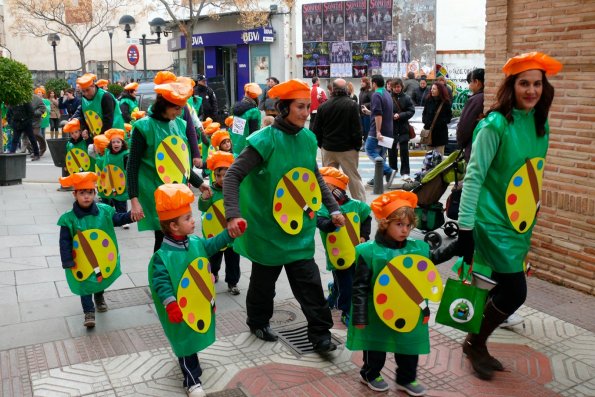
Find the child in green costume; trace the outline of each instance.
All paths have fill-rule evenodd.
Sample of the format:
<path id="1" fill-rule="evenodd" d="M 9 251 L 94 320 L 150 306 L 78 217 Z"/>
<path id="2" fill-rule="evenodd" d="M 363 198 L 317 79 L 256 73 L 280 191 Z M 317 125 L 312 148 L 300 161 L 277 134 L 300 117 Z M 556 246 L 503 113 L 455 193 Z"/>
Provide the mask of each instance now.
<path id="1" fill-rule="evenodd" d="M 99 188 L 105 196 L 103 202 L 112 205 L 118 213 L 123 213 L 127 211 L 127 204 L 128 196 L 126 186 L 126 169 L 129 151 L 125 138 L 125 131 L 113 128 L 106 131 L 105 135 L 109 141 L 109 143 L 104 153 L 100 170 Z M 124 225 L 123 228 L 128 229 L 129 225 Z"/>
<path id="2" fill-rule="evenodd" d="M 77 172 L 94 172 L 95 163 L 88 153 L 88 145 L 93 142 L 87 137 L 89 135 L 83 136 L 81 130 L 80 122 L 78 119 L 74 118 L 63 127 L 63 132 L 70 134 L 70 138 L 66 145 L 66 168 L 70 175 Z"/>
<path id="3" fill-rule="evenodd" d="M 149 265 L 149 283 L 158 316 L 166 335 L 179 362 L 184 378 L 183 385 L 191 397 L 206 396 L 201 384 L 200 377 L 202 373 L 197 353 L 211 345 L 215 340 L 215 293 L 212 273 L 208 258 L 233 241 L 228 232 L 224 230 L 212 239 L 202 239 L 194 234 L 195 223 L 192 214 L 191 205 L 194 200 L 194 193 L 184 184 L 162 184 L 154 193 L 156 209 L 162 230 L 165 235 L 161 248 L 154 254 Z"/>
<path id="4" fill-rule="evenodd" d="M 103 294 L 105 290 L 120 276 L 119 253 L 114 227 L 133 222 L 130 213 L 115 213 L 114 209 L 107 205 L 95 202 L 95 184 L 98 178 L 96 173 L 90 172 L 79 172 L 64 178 L 60 178 L 60 182 L 63 187 L 74 187 L 73 195 L 75 199 L 73 209 L 62 215 L 57 224 L 61 226 L 59 243 L 62 266 L 65 270 L 68 284 L 72 293 L 80 295 L 84 313 L 84 326 L 92 329 L 95 325 L 95 307 L 93 303 L 93 294 L 97 311 L 104 312 L 108 310 Z"/>

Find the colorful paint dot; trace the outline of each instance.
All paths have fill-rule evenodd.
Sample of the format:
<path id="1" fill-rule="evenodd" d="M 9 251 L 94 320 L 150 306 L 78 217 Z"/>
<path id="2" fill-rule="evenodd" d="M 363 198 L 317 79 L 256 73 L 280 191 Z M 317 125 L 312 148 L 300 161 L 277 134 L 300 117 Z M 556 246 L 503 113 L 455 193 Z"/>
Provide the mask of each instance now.
<path id="1" fill-rule="evenodd" d="M 165 167 L 162 165 L 160 165 L 157 169 L 159 173 L 164 173 L 165 171 Z"/>
<path id="2" fill-rule="evenodd" d="M 156 157 L 158 157 L 156 158 L 160 161 L 164 160 L 165 156 L 166 155 L 162 152 L 158 152 Z"/>
<path id="3" fill-rule="evenodd" d="M 318 198 L 316 197 L 312 197 L 312 200 L 311 200 L 313 204 L 317 204 L 318 202 Z"/>
<path id="4" fill-rule="evenodd" d="M 543 160 L 539 160 L 537 163 L 537 169 L 540 170 L 543 168 L 544 162 Z"/>
<path id="5" fill-rule="evenodd" d="M 333 248 L 331 251 L 331 252 L 333 256 L 338 256 L 340 252 L 341 251 L 337 248 Z"/>
<path id="6" fill-rule="evenodd" d="M 507 201 L 509 205 L 513 205 L 515 204 L 517 200 L 517 196 L 514 194 L 510 194 L 507 199 Z"/>
<path id="7" fill-rule="evenodd" d="M 316 187 L 316 183 L 314 182 L 312 182 L 309 186 L 310 191 L 312 192 L 314 191 Z"/>
<path id="8" fill-rule="evenodd" d="M 73 261 L 75 259 L 77 255 L 76 256 L 76 252 L 74 249 L 72 252 Z"/>
<path id="9" fill-rule="evenodd" d="M 164 182 L 167 183 L 171 183 L 171 179 L 170 176 L 164 176 L 163 179 Z M 175 181 L 174 182 L 175 184 Z"/>
<path id="10" fill-rule="evenodd" d="M 391 309 L 386 309 L 382 314 L 383 318 L 388 321 L 389 320 L 393 318 L 394 314 L 393 310 Z"/>
<path id="11" fill-rule="evenodd" d="M 290 222 L 290 225 L 291 229 L 295 230 L 297 229 L 299 225 L 297 221 L 294 220 Z"/>
<path id="12" fill-rule="evenodd" d="M 436 275 L 435 271 L 431 270 L 433 271 L 429 271 L 427 275 L 427 280 L 430 282 L 434 282 L 436 278 Z"/>
<path id="13" fill-rule="evenodd" d="M 91 240 L 95 240 L 99 237 L 98 236 L 97 232 L 92 232 L 89 236 Z"/>
<path id="14" fill-rule="evenodd" d="M 124 174 L 121 172 L 119 175 L 120 178 L 124 178 Z"/>
<path id="15" fill-rule="evenodd" d="M 108 239 L 104 239 L 101 244 L 102 244 L 103 247 L 108 247 L 109 243 L 109 240 Z"/>
<path id="16" fill-rule="evenodd" d="M 211 238 L 215 236 L 213 234 L 209 234 L 208 233 L 207 238 Z"/>
<path id="17" fill-rule="evenodd" d="M 77 278 L 82 279 L 83 277 L 83 275 L 81 271 L 77 271 L 76 274 Z"/>
<path id="18" fill-rule="evenodd" d="M 208 212 L 205 216 L 205 219 L 210 221 L 211 220 L 213 219 L 213 214 L 209 212 L 209 214 Z"/>
<path id="19" fill-rule="evenodd" d="M 402 318 L 400 318 L 395 321 L 395 327 L 398 329 L 400 329 L 404 327 L 406 323 L 406 320 Z"/>
<path id="20" fill-rule="evenodd" d="M 296 181 L 299 179 L 299 173 L 298 171 L 294 171 L 292 174 L 292 178 L 295 182 Z"/>
<path id="21" fill-rule="evenodd" d="M 360 219 L 358 215 L 354 215 L 353 220 L 354 223 L 359 223 L 359 219 Z"/>
<path id="22" fill-rule="evenodd" d="M 288 215 L 286 214 L 284 214 L 280 216 L 280 220 L 283 224 L 287 223 L 288 219 Z"/>
<path id="23" fill-rule="evenodd" d="M 519 212 L 517 211 L 513 211 L 510 216 L 511 221 L 515 222 L 516 221 L 518 220 L 519 216 Z"/>
<path id="24" fill-rule="evenodd" d="M 309 175 L 307 172 L 302 175 L 302 179 L 305 183 L 306 182 L 309 180 Z"/>
<path id="25" fill-rule="evenodd" d="M 518 176 L 514 178 L 513 181 L 514 186 L 518 187 L 521 186 L 523 182 L 523 178 L 520 176 Z"/>
<path id="26" fill-rule="evenodd" d="M 187 317 L 189 323 L 194 323 L 195 319 L 195 314 L 192 312 L 190 312 Z"/>
<path id="27" fill-rule="evenodd" d="M 330 243 L 333 244 L 335 243 L 337 239 L 335 235 L 330 235 L 328 238 Z"/>
<path id="28" fill-rule="evenodd" d="M 186 145 L 184 144 L 181 145 L 181 150 L 184 151 L 186 151 Z"/>
<path id="29" fill-rule="evenodd" d="M 75 240 L 74 242 L 73 240 L 73 245 L 74 249 L 77 249 L 79 246 L 79 242 Z"/>
<path id="30" fill-rule="evenodd" d="M 197 263 L 197 268 L 200 270 L 202 270 L 204 266 L 204 261 L 203 259 L 199 259 Z"/>
<path id="31" fill-rule="evenodd" d="M 276 212 L 281 211 L 281 210 L 283 206 L 281 202 L 278 202 L 276 203 L 274 208 Z"/>
<path id="32" fill-rule="evenodd" d="M 178 141 L 176 137 L 172 137 L 171 142 L 173 145 L 177 145 Z"/>
<path id="33" fill-rule="evenodd" d="M 403 261 L 403 266 L 408 269 L 412 267 L 413 265 L 413 259 L 410 257 L 405 257 Z"/>
<path id="34" fill-rule="evenodd" d="M 110 265 L 109 267 L 108 265 L 105 270 L 106 270 L 106 273 L 110 273 L 111 269 Z"/>
<path id="35" fill-rule="evenodd" d="M 385 274 L 383 274 L 378 278 L 378 282 L 381 286 L 385 286 L 389 284 L 390 280 L 389 276 Z"/>
<path id="36" fill-rule="evenodd" d="M 284 190 L 283 188 L 279 188 L 276 193 L 277 198 L 281 198 L 284 194 Z"/>
<path id="37" fill-rule="evenodd" d="M 420 260 L 417 265 L 417 269 L 421 272 L 425 271 L 427 269 L 428 265 L 426 261 L 424 260 Z"/>
<path id="38" fill-rule="evenodd" d="M 188 287 L 190 282 L 188 278 L 186 277 L 184 277 L 181 281 L 180 285 L 181 285 L 182 288 L 186 288 Z"/>
<path id="39" fill-rule="evenodd" d="M 345 264 L 345 260 L 343 258 L 339 258 L 337 261 L 337 265 L 340 267 L 343 267 Z"/>
<path id="40" fill-rule="evenodd" d="M 383 304 L 387 302 L 387 295 L 383 293 L 379 294 L 378 294 L 376 298 L 376 302 L 379 304 Z"/>
<path id="41" fill-rule="evenodd" d="M 181 297 L 178 302 L 180 307 L 182 308 L 186 307 L 187 303 L 187 298 L 185 297 Z"/>
<path id="42" fill-rule="evenodd" d="M 524 231 L 526 229 L 527 225 L 526 221 L 522 221 L 519 225 L 519 229 L 520 231 Z"/>
<path id="43" fill-rule="evenodd" d="M 437 294 L 439 290 L 437 286 L 432 286 L 431 288 L 431 292 L 433 295 Z"/>
<path id="44" fill-rule="evenodd" d="M 205 325 L 204 321 L 203 320 L 199 320 L 197 323 L 197 329 L 202 330 L 204 329 Z"/>

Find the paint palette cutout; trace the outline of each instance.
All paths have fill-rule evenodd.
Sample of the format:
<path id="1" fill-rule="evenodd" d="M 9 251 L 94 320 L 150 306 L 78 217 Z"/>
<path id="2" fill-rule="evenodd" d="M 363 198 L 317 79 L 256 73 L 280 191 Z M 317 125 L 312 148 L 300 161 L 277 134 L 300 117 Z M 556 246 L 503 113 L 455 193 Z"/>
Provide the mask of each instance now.
<path id="1" fill-rule="evenodd" d="M 520 233 L 524 233 L 528 231 L 533 223 L 540 205 L 540 200 L 544 168 L 545 164 L 545 158 L 538 158 L 526 159 L 524 166 L 523 164 L 512 177 L 507 188 L 505 197 L 507 214 L 513 228 Z"/>
<path id="2" fill-rule="evenodd" d="M 326 249 L 329 260 L 335 269 L 342 270 L 349 268 L 354 264 L 356 256 L 355 248 L 360 242 L 360 217 L 358 213 L 354 212 L 344 213 L 345 222 L 345 226 L 339 228 L 335 231 L 328 234 L 326 238 Z"/>
<path id="3" fill-rule="evenodd" d="M 429 321 L 430 311 L 426 299 L 438 303 L 443 293 L 443 285 L 438 271 L 433 263 L 426 257 L 414 254 L 399 255 L 392 259 L 379 274 L 375 282 L 373 290 L 374 307 L 380 319 L 389 327 L 398 332 L 409 332 L 417 326 L 421 311 L 424 315 L 424 324 Z"/>
<path id="4" fill-rule="evenodd" d="M 287 172 L 278 182 L 275 189 L 273 201 L 273 216 L 283 231 L 291 235 L 299 234 L 303 227 L 304 216 L 314 219 L 316 211 L 320 209 L 322 200 L 320 188 L 314 173 L 310 170 L 302 167 L 296 167 Z"/>
<path id="5" fill-rule="evenodd" d="M 87 280 L 90 276 L 94 274 L 98 282 L 100 282 L 110 277 L 114 271 L 117 265 L 118 256 L 117 249 L 114 242 L 107 233 L 99 229 L 90 229 L 83 231 L 77 231 L 73 241 L 73 257 L 75 265 L 71 270 L 76 280 L 81 281 Z"/>
<path id="6" fill-rule="evenodd" d="M 79 148 L 74 148 L 67 152 L 66 157 L 66 167 L 70 175 L 71 174 L 81 172 L 90 171 L 91 165 L 91 161 L 90 157 L 87 152 Z"/>
<path id="7" fill-rule="evenodd" d="M 181 138 L 177 136 L 169 136 L 162 140 L 157 148 L 155 156 L 155 163 L 157 172 L 161 180 L 165 183 L 183 183 L 188 178 L 190 174 L 189 149 L 185 141 Z"/>
<path id="8" fill-rule="evenodd" d="M 215 308 L 215 290 L 209 262 L 207 258 L 203 257 L 199 257 L 192 261 L 181 277 L 177 292 L 177 301 L 181 309 L 184 320 L 188 326 L 198 333 L 206 333 L 210 328 Z"/>
<path id="9" fill-rule="evenodd" d="M 103 194 L 107 197 L 119 195 L 124 193 L 126 189 L 126 176 L 124 171 L 119 167 L 111 164 L 103 167 L 99 174 L 98 185 L 98 191 Z"/>
<path id="10" fill-rule="evenodd" d="M 84 114 L 85 121 L 90 130 L 90 134 L 97 135 L 101 133 L 103 125 L 102 119 L 95 111 L 91 110 L 86 110 Z"/>
<path id="11" fill-rule="evenodd" d="M 224 204 L 223 198 L 212 203 L 211 207 L 203 214 L 202 219 L 202 224 L 203 236 L 206 238 L 211 238 L 217 235 L 223 231 L 227 227 L 227 223 L 225 215 Z M 223 251 L 228 247 L 225 247 L 220 250 Z"/>

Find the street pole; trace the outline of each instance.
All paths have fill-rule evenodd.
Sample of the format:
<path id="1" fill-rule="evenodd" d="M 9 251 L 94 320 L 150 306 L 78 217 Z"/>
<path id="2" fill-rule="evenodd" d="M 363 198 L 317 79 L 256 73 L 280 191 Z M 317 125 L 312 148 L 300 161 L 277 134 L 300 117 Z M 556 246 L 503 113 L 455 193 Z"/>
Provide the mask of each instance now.
<path id="1" fill-rule="evenodd" d="M 111 81 L 110 79 L 111 84 L 114 84 L 114 74 L 113 55 L 113 51 L 112 42 L 113 32 L 108 32 L 110 40 L 110 73 Z"/>
<path id="2" fill-rule="evenodd" d="M 56 43 L 54 42 L 52 43 L 53 51 L 54 61 L 55 77 L 57 80 L 58 76 L 57 60 L 56 51 Z"/>
<path id="3" fill-rule="evenodd" d="M 143 71 L 144 69 L 143 75 L 143 79 L 147 80 L 147 67 L 146 48 L 146 34 L 142 34 L 142 38 L 143 54 Z"/>

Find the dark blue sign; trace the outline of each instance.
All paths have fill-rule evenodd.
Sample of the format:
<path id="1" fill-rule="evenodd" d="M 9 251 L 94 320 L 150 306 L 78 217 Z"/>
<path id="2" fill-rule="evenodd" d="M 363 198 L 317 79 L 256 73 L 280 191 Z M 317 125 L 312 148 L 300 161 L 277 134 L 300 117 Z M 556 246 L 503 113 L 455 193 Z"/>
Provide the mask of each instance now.
<path id="1" fill-rule="evenodd" d="M 134 66 L 135 65 L 139 62 L 139 51 L 137 46 L 135 45 L 130 45 L 127 50 L 127 58 L 129 63 Z"/>
<path id="2" fill-rule="evenodd" d="M 203 47 L 229 45 L 254 44 L 271 43 L 275 41 L 275 34 L 272 27 L 261 27 L 255 29 L 223 32 L 196 34 L 192 35 L 192 47 Z M 186 40 L 185 36 L 181 36 L 180 48 L 185 48 L 186 44 L 185 40 Z"/>

